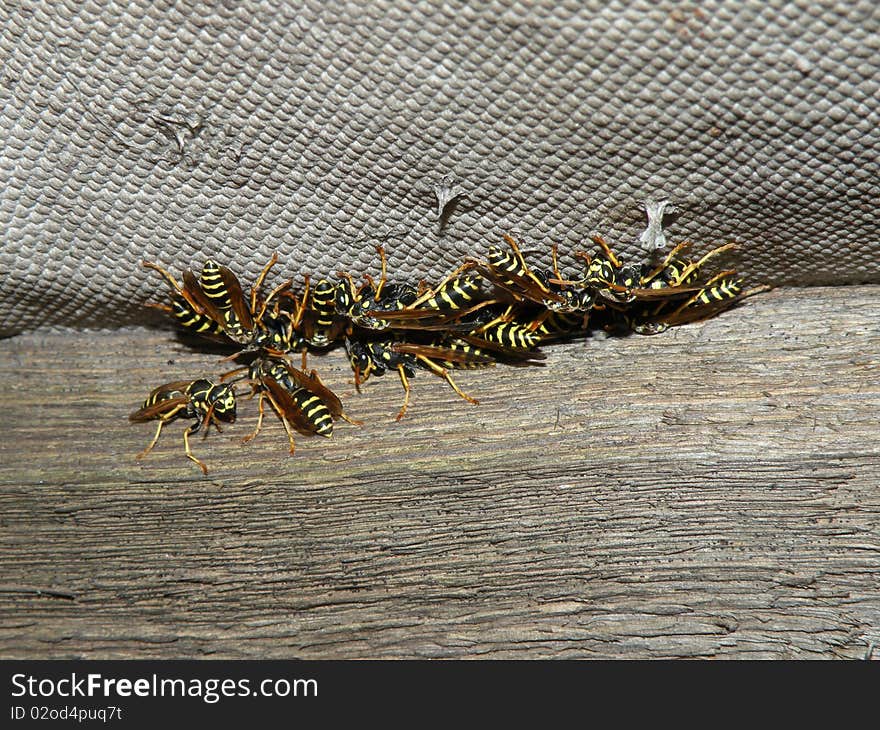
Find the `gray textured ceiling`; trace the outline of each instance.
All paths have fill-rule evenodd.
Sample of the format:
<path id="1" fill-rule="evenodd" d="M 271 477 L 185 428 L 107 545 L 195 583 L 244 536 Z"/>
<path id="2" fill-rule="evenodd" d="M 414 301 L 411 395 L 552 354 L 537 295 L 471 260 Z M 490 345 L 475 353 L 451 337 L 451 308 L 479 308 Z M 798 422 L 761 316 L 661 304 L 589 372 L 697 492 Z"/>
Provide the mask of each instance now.
<path id="1" fill-rule="evenodd" d="M 137 266 L 144 257 L 179 269 L 215 254 L 241 272 L 256 273 L 273 250 L 283 256 L 279 274 L 360 272 L 375 264 L 373 245 L 383 241 L 398 275 L 437 275 L 514 229 L 539 253 L 555 241 L 565 251 L 583 246 L 591 233 L 601 233 L 632 255 L 645 224 L 643 201 L 669 198 L 677 212 L 665 220 L 670 240 L 691 239 L 700 249 L 734 240 L 740 244 L 740 268 L 754 281 L 803 284 L 879 281 L 880 24 L 877 3 L 760 2 L 658 3 L 535 2 L 531 3 L 385 2 L 227 3 L 67 2 L 4 3 L 0 37 L 0 232 L 0 334 L 45 323 L 105 326 L 138 321 L 159 280 Z"/>

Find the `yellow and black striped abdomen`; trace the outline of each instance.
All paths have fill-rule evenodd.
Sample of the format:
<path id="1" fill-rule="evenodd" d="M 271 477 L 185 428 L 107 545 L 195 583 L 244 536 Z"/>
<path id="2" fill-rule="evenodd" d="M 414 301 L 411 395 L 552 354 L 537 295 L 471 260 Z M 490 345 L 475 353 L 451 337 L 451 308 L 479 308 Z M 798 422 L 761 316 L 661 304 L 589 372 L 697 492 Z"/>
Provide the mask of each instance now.
<path id="1" fill-rule="evenodd" d="M 315 325 L 317 328 L 324 329 L 331 327 L 334 321 L 336 294 L 337 285 L 327 280 L 321 280 L 316 285 L 312 291 L 311 302 L 311 308 L 315 317 Z"/>
<path id="2" fill-rule="evenodd" d="M 299 388 L 291 393 L 291 397 L 301 410 L 306 419 L 312 424 L 315 433 L 327 437 L 332 436 L 333 428 L 333 420 L 331 412 L 321 398 L 304 388 Z"/>
<path id="3" fill-rule="evenodd" d="M 236 312 L 229 289 L 218 264 L 214 261 L 209 259 L 203 266 L 199 284 L 204 294 L 208 297 L 219 312 L 223 319 L 222 328 L 231 338 L 237 341 L 245 339 L 247 335 L 245 326 Z M 242 296 L 239 291 L 236 296 Z"/>
<path id="4" fill-rule="evenodd" d="M 556 336 L 560 335 L 581 333 L 585 331 L 586 327 L 587 318 L 585 314 L 560 312 L 556 311 L 549 314 L 536 329 L 535 333 L 543 337 Z"/>
<path id="5" fill-rule="evenodd" d="M 508 274 L 522 278 L 528 277 L 528 273 L 523 267 L 520 261 L 511 252 L 505 251 L 495 246 L 490 246 L 488 253 L 488 264 L 499 278 L 503 284 L 516 284 L 513 280 L 504 278 L 503 274 Z"/>
<path id="6" fill-rule="evenodd" d="M 222 326 L 211 318 L 194 311 L 190 305 L 181 297 L 175 297 L 172 301 L 172 312 L 179 325 L 188 331 L 203 335 L 222 335 L 224 331 Z"/>
<path id="7" fill-rule="evenodd" d="M 182 390 L 176 389 L 167 389 L 157 388 L 146 398 L 142 406 L 142 410 L 150 408 L 161 402 L 182 397 L 188 394 Z"/>
<path id="8" fill-rule="evenodd" d="M 742 280 L 731 278 L 724 278 L 701 290 L 694 298 L 689 306 L 693 307 L 715 303 L 736 297 L 742 291 Z"/>
<path id="9" fill-rule="evenodd" d="M 225 283 L 223 280 L 219 266 L 214 260 L 207 260 L 203 267 L 199 283 L 205 294 L 220 311 L 232 308 L 232 303 Z"/>
<path id="10" fill-rule="evenodd" d="M 532 349 L 540 344 L 541 334 L 532 331 L 526 326 L 516 322 L 497 322 L 485 328 L 478 329 L 475 334 L 490 342 L 514 349 Z"/>
<path id="11" fill-rule="evenodd" d="M 434 296 L 423 303 L 422 307 L 444 311 L 462 309 L 468 306 L 479 292 L 480 286 L 478 277 L 471 274 L 465 274 L 445 283 L 439 288 Z"/>
<path id="12" fill-rule="evenodd" d="M 494 366 L 495 362 L 490 353 L 464 341 L 453 339 L 444 342 L 443 346 L 451 350 L 476 358 L 487 358 L 485 362 L 480 361 L 456 360 L 441 360 L 435 361 L 443 367 L 449 369 L 480 369 Z"/>

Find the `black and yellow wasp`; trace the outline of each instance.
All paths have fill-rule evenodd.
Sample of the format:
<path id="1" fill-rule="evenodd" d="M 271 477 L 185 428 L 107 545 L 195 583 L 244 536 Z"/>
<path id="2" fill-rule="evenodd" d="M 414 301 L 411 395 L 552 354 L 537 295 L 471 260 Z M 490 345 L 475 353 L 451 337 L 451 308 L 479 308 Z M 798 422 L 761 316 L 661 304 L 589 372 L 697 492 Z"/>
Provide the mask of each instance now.
<path id="1" fill-rule="evenodd" d="M 486 306 L 486 300 L 480 297 L 482 287 L 480 275 L 473 270 L 472 264 L 466 263 L 451 273 L 434 287 L 427 287 L 422 281 L 418 288 L 410 284 L 393 285 L 390 294 L 382 294 L 385 300 L 373 305 L 367 314 L 382 319 L 388 329 L 413 332 L 463 332 L 468 328 L 457 321 L 466 314 Z"/>
<path id="2" fill-rule="evenodd" d="M 543 336 L 533 326 L 533 317 L 522 318 L 515 306 L 496 304 L 485 308 L 463 319 L 469 326 L 467 331 L 458 335 L 479 346 L 494 349 L 501 352 L 512 352 L 532 350 L 540 345 Z"/>
<path id="3" fill-rule="evenodd" d="M 535 347 L 544 339 L 583 332 L 586 328 L 589 313 L 595 304 L 596 290 L 580 281 L 566 279 L 559 270 L 556 245 L 552 247 L 552 270 L 542 271 L 533 268 L 527 263 L 518 243 L 511 235 L 505 233 L 504 238 L 508 245 L 508 252 L 492 245 L 485 262 L 473 261 L 481 273 L 501 294 L 501 300 L 507 299 L 508 307 L 499 309 L 494 301 L 486 301 L 482 305 L 495 313 L 494 318 L 483 318 L 480 330 L 472 333 L 492 342 L 514 349 L 527 349 Z"/>
<path id="4" fill-rule="evenodd" d="M 672 308 L 666 308 L 658 314 L 654 314 L 650 321 L 659 332 L 668 327 L 705 320 L 716 315 L 749 297 L 769 290 L 773 287 L 766 285 L 760 285 L 747 290 L 743 290 L 743 280 L 736 277 L 734 271 L 723 271 L 713 277 L 700 288 L 692 297 Z"/>
<path id="5" fill-rule="evenodd" d="M 341 284 L 334 283 L 326 279 L 322 279 L 311 289 L 308 275 L 305 280 L 305 290 L 302 297 L 303 307 L 295 319 L 295 326 L 310 347 L 322 349 L 332 346 L 344 329 L 344 319 L 337 315 L 337 293 Z"/>
<path id="6" fill-rule="evenodd" d="M 405 392 L 403 404 L 396 417 L 396 421 L 403 418 L 409 406 L 411 389 L 409 379 L 415 376 L 417 366 L 426 369 L 445 380 L 460 397 L 473 404 L 478 404 L 477 400 L 462 391 L 448 372 L 452 369 L 467 369 L 489 367 L 495 365 L 495 358 L 471 344 L 456 337 L 446 336 L 425 342 L 407 341 L 402 334 L 365 338 L 347 337 L 345 341 L 346 350 L 355 376 L 355 383 L 358 388 L 372 375 L 381 376 L 390 371 L 397 371 Z"/>
<path id="7" fill-rule="evenodd" d="M 195 419 L 195 422 L 184 430 L 183 435 L 186 456 L 200 467 L 204 474 L 208 473 L 207 466 L 192 453 L 188 437 L 204 427 L 207 431 L 213 423 L 220 431 L 219 421 L 234 422 L 236 415 L 236 399 L 233 387 L 225 383 L 216 384 L 206 378 L 193 381 L 180 381 L 168 383 L 154 389 L 147 398 L 141 408 L 130 415 L 129 419 L 133 422 L 143 422 L 158 420 L 158 426 L 154 437 L 148 446 L 136 458 L 142 458 L 150 452 L 158 441 L 164 425 L 178 419 Z"/>
<path id="8" fill-rule="evenodd" d="M 264 414 L 264 401 L 267 400 L 284 427 L 288 437 L 291 455 L 295 452 L 294 430 L 307 435 L 317 434 L 328 438 L 332 436 L 334 420 L 340 418 L 355 425 L 361 423 L 350 418 L 344 413 L 341 401 L 321 380 L 314 369 L 309 374 L 294 367 L 282 358 L 259 356 L 246 368 L 240 368 L 223 375 L 225 379 L 245 369 L 253 393 L 259 394 L 258 420 L 254 431 L 243 439 L 246 443 L 256 437 L 261 430 Z"/>
<path id="9" fill-rule="evenodd" d="M 144 262 L 144 266 L 160 273 L 169 283 L 173 290 L 170 310 L 183 328 L 196 334 L 233 343 L 241 347 L 241 352 L 268 350 L 284 353 L 300 351 L 305 343 L 295 328 L 295 311 L 299 306 L 294 297 L 288 296 L 294 303 L 289 307 L 281 308 L 283 296 L 292 283 L 288 280 L 275 287 L 266 298 L 262 299 L 260 293 L 266 277 L 278 260 L 277 255 L 273 255 L 246 297 L 238 279 L 231 270 L 211 260 L 206 261 L 198 278 L 190 269 L 184 270 L 182 286 L 165 268 L 150 262 Z"/>
<path id="10" fill-rule="evenodd" d="M 383 246 L 375 246 L 380 258 L 381 271 L 378 283 L 369 275 L 364 275 L 364 283 L 359 286 L 355 284 L 351 275 L 344 272 L 339 272 L 340 280 L 335 291 L 335 302 L 336 314 L 346 321 L 345 334 L 351 333 L 354 327 L 375 331 L 390 329 L 391 324 L 384 314 L 402 309 L 414 302 L 418 295 L 417 288 L 404 282 L 393 282 L 388 280 L 386 254 Z"/>
<path id="11" fill-rule="evenodd" d="M 381 264 L 381 275 L 377 282 L 367 274 L 359 287 L 350 275 L 340 271 L 340 282 L 336 285 L 334 298 L 335 316 L 344 320 L 343 334 L 350 335 L 360 330 L 369 332 L 398 331 L 437 331 L 456 330 L 453 321 L 461 309 L 477 298 L 480 288 L 479 277 L 473 273 L 466 273 L 467 266 L 461 267 L 435 288 L 427 288 L 423 281 L 417 286 L 408 282 L 390 281 L 387 276 L 386 256 L 383 247 L 377 246 Z M 330 322 L 329 307 L 325 307 L 324 323 Z"/>
<path id="12" fill-rule="evenodd" d="M 540 275 L 528 265 L 516 240 L 509 234 L 504 234 L 504 240 L 508 244 L 509 252 L 493 245 L 489 247 L 486 260 L 468 259 L 469 263 L 477 269 L 481 274 L 488 281 L 510 301 L 517 302 L 533 302 L 549 308 L 563 304 L 565 300 L 564 296 L 550 287 L 546 278 Z M 505 297 L 501 296 L 500 301 L 504 301 Z"/>
<path id="13" fill-rule="evenodd" d="M 611 304 L 611 318 L 623 324 L 626 329 L 641 334 L 657 334 L 673 326 L 702 320 L 715 315 L 745 298 L 767 288 L 763 287 L 747 292 L 742 292 L 742 283 L 733 270 L 722 271 L 703 283 L 699 283 L 701 271 L 709 260 L 735 248 L 735 244 L 727 244 L 714 248 L 696 261 L 687 260 L 681 255 L 690 245 L 685 242 L 674 247 L 658 266 L 643 265 L 634 286 L 615 275 L 615 282 L 608 288 L 613 292 L 609 299 L 628 302 L 628 306 L 622 307 Z M 597 237 L 597 241 L 602 244 L 607 256 L 613 257 L 608 246 Z"/>

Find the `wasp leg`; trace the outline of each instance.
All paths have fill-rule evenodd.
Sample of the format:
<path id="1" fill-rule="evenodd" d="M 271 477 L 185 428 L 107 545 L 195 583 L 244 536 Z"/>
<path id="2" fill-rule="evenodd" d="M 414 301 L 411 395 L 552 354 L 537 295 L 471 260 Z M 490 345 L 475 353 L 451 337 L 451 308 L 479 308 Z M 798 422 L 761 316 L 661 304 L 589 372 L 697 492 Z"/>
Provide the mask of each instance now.
<path id="1" fill-rule="evenodd" d="M 348 416 L 344 412 L 339 414 L 339 417 L 348 423 L 355 426 L 362 426 L 364 421 L 353 419 Z"/>
<path id="2" fill-rule="evenodd" d="M 402 384 L 405 391 L 405 396 L 403 404 L 396 418 L 399 422 L 404 416 L 407 411 L 410 399 L 411 389 L 403 366 L 401 365 L 397 367 Z"/>
<path id="3" fill-rule="evenodd" d="M 252 382 L 250 384 L 250 392 L 246 395 L 240 398 L 243 400 L 251 400 L 258 391 L 258 387 L 256 383 Z M 237 398 L 240 396 L 236 396 Z"/>
<path id="4" fill-rule="evenodd" d="M 164 427 L 166 420 L 159 420 L 158 427 L 154 436 L 154 437 L 147 447 L 136 455 L 136 459 L 140 459 L 143 458 L 151 451 L 158 441 L 163 427 Z"/>
<path id="5" fill-rule="evenodd" d="M 420 280 L 418 288 L 418 298 L 407 307 L 415 309 L 438 294 L 437 293 L 455 279 L 461 274 L 475 267 L 475 263 L 470 261 L 463 264 L 450 273 L 447 277 L 434 287 L 430 287 L 424 280 Z"/>
<path id="6" fill-rule="evenodd" d="M 620 269 L 622 265 L 620 261 L 614 253 L 607 242 L 600 236 L 594 235 L 591 239 L 602 248 L 610 262 L 611 262 L 614 268 Z"/>
<path id="7" fill-rule="evenodd" d="M 678 315 L 685 309 L 693 305 L 709 290 L 720 281 L 731 276 L 735 275 L 735 271 L 731 270 L 727 270 L 719 273 L 713 277 L 707 282 L 703 286 L 700 291 L 687 300 L 672 312 L 672 316 Z"/>
<path id="8" fill-rule="evenodd" d="M 281 421 L 284 428 L 287 434 L 290 446 L 289 452 L 291 455 L 295 453 L 295 443 L 292 430 L 287 420 L 284 416 L 283 411 L 274 400 L 271 394 L 265 392 L 265 396 L 269 401 Z"/>
<path id="9" fill-rule="evenodd" d="M 227 372 L 220 375 L 220 381 L 223 382 L 237 373 L 244 372 L 248 370 L 248 366 L 243 366 Z"/>
<path id="10" fill-rule="evenodd" d="M 156 433 L 149 445 L 141 452 L 136 455 L 137 459 L 143 458 L 151 451 L 158 441 L 162 429 L 166 423 L 171 421 L 180 411 L 187 407 L 185 404 L 181 404 L 160 417 Z"/>
<path id="11" fill-rule="evenodd" d="M 172 288 L 181 293 L 183 293 L 183 288 L 175 278 L 168 271 L 157 264 L 151 262 L 143 261 L 142 264 L 143 267 L 152 269 L 156 271 L 168 281 Z"/>
<path id="12" fill-rule="evenodd" d="M 259 313 L 254 315 L 257 322 L 262 320 L 267 310 L 270 303 L 274 298 L 278 296 L 292 285 L 292 280 L 288 280 L 278 285 L 270 292 L 268 296 L 262 304 Z M 277 301 L 276 303 L 276 314 L 277 312 Z"/>
<path id="13" fill-rule="evenodd" d="M 219 420 L 214 417 L 214 405 L 213 402 L 208 409 L 201 423 L 205 428 L 202 438 L 206 438 L 210 430 L 211 424 L 217 429 L 218 433 L 222 433 L 222 429 L 220 426 Z"/>
<path id="14" fill-rule="evenodd" d="M 208 475 L 208 470 L 204 462 L 200 460 L 192 453 L 189 441 L 189 436 L 191 432 L 192 426 L 191 426 L 184 430 L 183 435 L 186 456 L 200 467 L 204 475 Z"/>
<path id="15" fill-rule="evenodd" d="M 454 381 L 448 371 L 435 363 L 425 356 L 417 355 L 418 359 L 426 364 L 429 369 L 440 377 L 444 378 L 458 395 L 467 401 L 473 404 L 479 404 L 478 400 L 468 395 L 461 390 Z"/>
<path id="16" fill-rule="evenodd" d="M 217 362 L 222 363 L 229 362 L 241 355 L 243 351 L 238 351 L 228 356 L 222 358 Z M 252 351 L 248 349 L 243 352 Z"/>
<path id="17" fill-rule="evenodd" d="M 259 433 L 261 429 L 264 415 L 264 407 L 263 405 L 264 395 L 261 391 L 258 403 L 258 418 L 255 430 L 250 434 L 242 439 L 242 443 L 247 443 L 254 439 Z M 256 387 L 252 392 L 251 398 L 256 391 Z"/>
<path id="18" fill-rule="evenodd" d="M 470 333 L 478 336 L 486 332 L 490 328 L 500 324 L 510 322 L 512 318 L 513 310 L 513 305 L 507 307 L 505 311 L 486 324 L 479 326 Z"/>
<path id="19" fill-rule="evenodd" d="M 250 304 L 251 312 L 256 312 L 256 303 L 257 297 L 266 277 L 271 269 L 278 261 L 277 251 L 276 251 L 261 272 L 250 292 Z M 276 292 L 274 290 L 267 301 L 268 302 Z"/>
<path id="20" fill-rule="evenodd" d="M 557 280 L 562 280 L 563 278 L 558 267 L 558 248 L 557 244 L 553 244 L 551 248 L 552 262 L 552 268 Z"/>
<path id="21" fill-rule="evenodd" d="M 551 311 L 545 309 L 542 313 L 535 318 L 527 327 L 526 329 L 531 332 L 535 332 L 540 329 L 544 322 L 550 315 Z"/>
<path id="22" fill-rule="evenodd" d="M 698 272 L 709 259 L 722 253 L 736 248 L 736 244 L 729 243 L 718 247 L 710 251 L 706 254 L 697 262 L 689 264 L 672 283 L 673 286 L 678 285 L 692 274 Z"/>
<path id="23" fill-rule="evenodd" d="M 162 311 L 168 313 L 172 313 L 173 311 L 172 307 L 162 304 L 158 303 L 154 303 L 148 302 L 145 306 Z"/>
<path id="24" fill-rule="evenodd" d="M 374 301 L 379 301 L 381 292 L 387 281 L 387 262 L 384 247 L 378 244 L 375 248 L 380 257 L 381 267 L 381 272 L 379 282 L 374 294 Z"/>
<path id="25" fill-rule="evenodd" d="M 524 270 L 528 271 L 529 267 L 526 263 L 523 255 L 516 240 L 512 235 L 505 233 L 503 237 L 513 252 L 515 257 Z"/>
<path id="26" fill-rule="evenodd" d="M 662 262 L 645 276 L 640 278 L 640 285 L 645 286 L 652 282 L 663 270 L 667 268 L 675 256 L 682 251 L 690 246 L 690 242 L 684 241 L 675 246 L 667 255 Z M 678 285 L 682 279 L 680 277 L 671 285 Z"/>

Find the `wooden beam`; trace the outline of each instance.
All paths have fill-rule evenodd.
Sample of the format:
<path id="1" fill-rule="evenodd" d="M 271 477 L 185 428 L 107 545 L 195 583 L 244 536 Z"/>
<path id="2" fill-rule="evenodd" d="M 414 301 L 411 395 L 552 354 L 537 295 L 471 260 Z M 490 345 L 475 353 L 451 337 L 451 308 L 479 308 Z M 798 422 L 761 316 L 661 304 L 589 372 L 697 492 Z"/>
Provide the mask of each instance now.
<path id="1" fill-rule="evenodd" d="M 395 423 L 403 392 L 395 376 L 370 380 L 358 396 L 342 352 L 311 360 L 363 428 L 338 423 L 332 440 L 300 437 L 293 457 L 280 424 L 268 414 L 263 433 L 248 446 L 239 440 L 253 428 L 256 401 L 242 402 L 237 423 L 192 444 L 211 471 L 207 478 L 182 455 L 182 423 L 171 424 L 146 460 L 133 460 L 153 435 L 153 426 L 126 421 L 152 387 L 167 381 L 224 372 L 217 355 L 194 352 L 169 331 L 39 332 L 0 341 L 2 436 L 0 449 L 0 654 L 3 658 L 362 657 L 791 657 L 865 657 L 880 639 L 880 362 L 880 286 L 775 291 L 708 322 L 682 327 L 654 337 L 599 338 L 548 348 L 546 366 L 462 372 L 456 380 L 482 403 L 472 407 L 428 371 L 417 374 L 409 415 Z"/>

